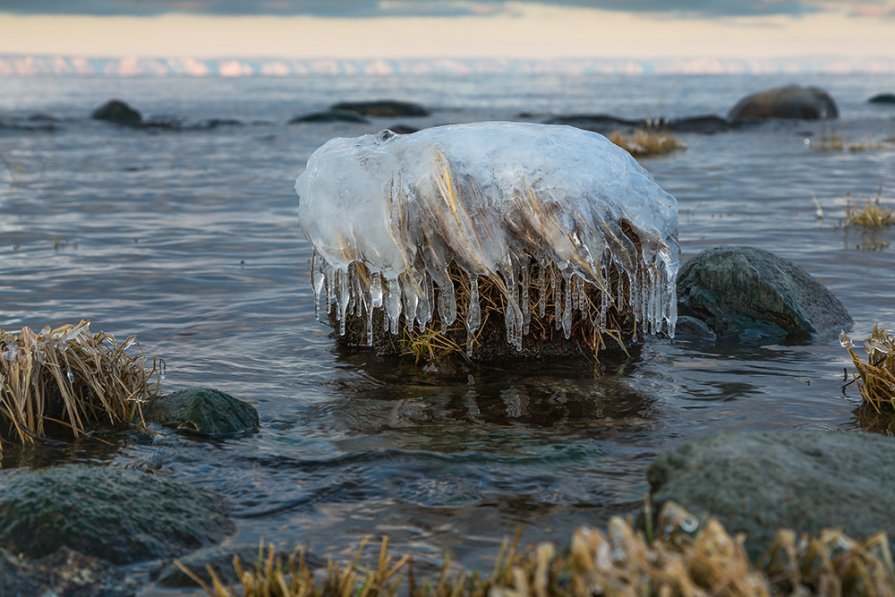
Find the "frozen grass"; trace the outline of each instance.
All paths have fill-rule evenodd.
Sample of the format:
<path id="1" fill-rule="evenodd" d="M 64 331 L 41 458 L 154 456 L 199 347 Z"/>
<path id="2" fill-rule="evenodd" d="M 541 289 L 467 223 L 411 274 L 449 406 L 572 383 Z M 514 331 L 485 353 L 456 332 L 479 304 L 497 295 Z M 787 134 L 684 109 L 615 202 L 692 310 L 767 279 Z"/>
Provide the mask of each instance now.
<path id="1" fill-rule="evenodd" d="M 686 149 L 686 144 L 669 134 L 638 129 L 630 135 L 626 135 L 614 130 L 609 136 L 610 141 L 628 152 L 635 157 L 650 157 L 668 154 L 674 151 Z"/>
<path id="2" fill-rule="evenodd" d="M 866 201 L 863 208 L 853 204 L 848 197 L 846 201 L 846 213 L 844 222 L 845 226 L 870 228 L 878 228 L 895 225 L 895 210 L 888 206 L 881 203 L 881 197 L 882 189 L 880 189 L 875 198 L 871 198 Z"/>
<path id="3" fill-rule="evenodd" d="M 670 596 L 866 595 L 875 596 L 891 595 L 895 589 L 895 572 L 886 536 L 880 533 L 863 542 L 853 541 L 840 532 L 826 531 L 817 537 L 799 537 L 791 531 L 780 531 L 773 546 L 755 563 L 750 562 L 739 537 L 730 536 L 714 518 L 700 525 L 696 519 L 677 505 L 666 503 L 656 521 L 657 533 L 652 537 L 636 530 L 631 522 L 613 517 L 605 531 L 582 528 L 575 532 L 567 549 L 561 552 L 551 542 L 520 550 L 517 542 L 505 541 L 490 575 L 456 570 L 448 560 L 436 578 L 416 579 L 411 555 L 396 557 L 389 552 L 387 538 L 382 541 L 377 559 L 362 565 L 365 542 L 352 562 L 341 564 L 330 561 L 325 570 L 311 570 L 301 550 L 288 555 L 277 554 L 272 547 L 249 567 L 234 558 L 238 587 L 227 586 L 210 570 L 212 584 L 201 583 L 205 591 L 214 597 L 371 596 L 405 595 L 443 597 L 473 596 L 477 597 L 616 596 Z"/>
<path id="4" fill-rule="evenodd" d="M 864 341 L 864 347 L 867 357 L 866 361 L 857 354 L 851 340 L 844 332 L 840 334 L 840 341 L 849 353 L 856 369 L 855 379 L 865 404 L 870 405 L 876 412 L 881 413 L 885 411 L 895 412 L 895 335 L 891 335 L 884 329 L 877 324 L 873 329 L 871 336 Z"/>
<path id="5" fill-rule="evenodd" d="M 19 331 L 0 330 L 0 452 L 5 441 L 27 444 L 51 434 L 77 438 L 95 426 L 124 427 L 140 419 L 140 400 L 159 388 L 151 383 L 156 368 L 147 371 L 145 364 L 146 358 L 135 338 L 131 337 L 118 344 L 114 337 L 103 332 L 90 333 L 88 320 L 75 325 L 67 325 L 52 329 L 48 326 L 36 333 L 26 326 Z"/>

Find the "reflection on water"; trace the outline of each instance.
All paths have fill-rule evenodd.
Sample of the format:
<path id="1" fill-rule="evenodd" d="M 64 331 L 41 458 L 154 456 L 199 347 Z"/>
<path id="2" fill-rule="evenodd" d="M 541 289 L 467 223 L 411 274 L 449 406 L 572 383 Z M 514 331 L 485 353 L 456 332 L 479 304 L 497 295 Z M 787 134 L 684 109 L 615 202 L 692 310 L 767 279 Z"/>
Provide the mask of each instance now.
<path id="1" fill-rule="evenodd" d="M 325 106 L 332 100 L 395 96 L 434 106 L 435 112 L 414 125 L 511 118 L 520 111 L 549 113 L 600 112 L 629 117 L 723 113 L 744 93 L 787 81 L 772 77 L 491 78 L 458 84 L 434 78 L 387 78 L 198 80 L 12 79 L 0 101 L 0 119 L 5 121 L 44 111 L 62 119 L 55 133 L 2 132 L 0 149 L 0 326 L 41 326 L 91 318 L 94 329 L 139 336 L 147 351 L 167 359 L 166 391 L 194 384 L 212 385 L 255 404 L 263 427 L 256 435 L 210 442 L 155 428 L 151 436 L 109 443 L 95 439 L 41 449 L 11 449 L 3 454 L 3 467 L 87 461 L 142 469 L 213 488 L 232 502 L 240 541 L 269 540 L 284 546 L 306 542 L 317 553 L 351 553 L 360 535 L 389 534 L 397 550 L 410 549 L 434 566 L 446 547 L 464 564 L 483 568 L 502 538 L 522 525 L 525 538 L 563 540 L 577 524 L 596 524 L 634 509 L 648 489 L 643 472 L 658 452 L 695 435 L 727 430 L 855 427 L 856 390 L 841 387 L 849 359 L 833 336 L 802 345 L 716 343 L 700 333 L 650 341 L 635 355 L 596 377 L 589 363 L 568 361 L 426 372 L 409 363 L 338 351 L 327 327 L 315 321 L 308 274 L 309 247 L 298 228 L 292 183 L 311 151 L 332 136 L 371 133 L 393 122 L 286 126 L 288 117 Z M 830 131 L 817 123 L 784 123 L 727 134 L 683 136 L 689 149 L 645 164 L 661 185 L 679 199 L 682 257 L 721 244 L 755 244 L 799 263 L 840 297 L 855 319 L 854 338 L 864 337 L 875 321 L 894 324 L 892 228 L 867 237 L 836 225 L 847 196 L 873 196 L 880 184 L 895 189 L 895 151 L 820 153 L 805 148 L 804 137 Z M 851 139 L 895 134 L 895 119 L 863 103 L 873 92 L 895 83 L 874 77 L 827 77 L 800 81 L 830 88 L 843 115 L 834 130 Z M 211 131 L 148 134 L 89 121 L 90 109 L 119 94 L 149 114 L 172 114 L 189 121 L 232 116 L 248 124 Z M 813 194 L 823 206 L 826 219 L 818 220 Z M 868 241 L 878 250 L 857 250 Z"/>

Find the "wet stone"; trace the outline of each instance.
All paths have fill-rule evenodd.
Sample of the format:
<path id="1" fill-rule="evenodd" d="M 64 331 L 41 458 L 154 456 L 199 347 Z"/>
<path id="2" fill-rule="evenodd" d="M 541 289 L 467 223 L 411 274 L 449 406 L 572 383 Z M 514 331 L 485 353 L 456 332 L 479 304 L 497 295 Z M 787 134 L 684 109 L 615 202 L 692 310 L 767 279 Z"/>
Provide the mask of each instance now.
<path id="1" fill-rule="evenodd" d="M 816 87 L 805 87 L 797 85 L 787 85 L 752 94 L 741 99 L 728 113 L 728 120 L 735 122 L 751 122 L 769 119 L 792 119 L 803 120 L 834 119 L 838 118 L 838 107 L 830 95 L 825 91 Z"/>
<path id="2" fill-rule="evenodd" d="M 144 410 L 144 418 L 149 422 L 191 433 L 208 437 L 223 437 L 253 432 L 259 430 L 259 419 L 257 411 L 248 403 L 211 388 L 197 387 L 183 390 L 153 399 Z"/>
<path id="3" fill-rule="evenodd" d="M 657 511 L 664 501 L 674 501 L 696 515 L 717 517 L 730 533 L 746 533 L 746 549 L 754 559 L 770 546 L 779 528 L 817 535 L 824 529 L 840 529 L 855 539 L 864 539 L 879 531 L 895 537 L 895 519 L 891 514 L 895 505 L 895 439 L 859 432 L 788 432 L 750 432 L 726 433 L 694 440 L 660 455 L 648 471 L 651 498 Z"/>
<path id="4" fill-rule="evenodd" d="M 118 100 L 111 100 L 95 110 L 92 114 L 93 119 L 106 121 L 125 126 L 141 126 L 143 119 L 140 113 L 125 102 Z"/>
<path id="5" fill-rule="evenodd" d="M 850 327 L 852 320 L 842 303 L 828 290 L 801 268 L 791 262 L 762 249 L 742 246 L 714 248 L 700 253 L 682 267 L 676 283 L 680 314 L 690 316 L 705 322 L 711 331 L 721 336 L 735 336 L 745 340 L 787 336 L 790 340 L 804 340 L 812 335 L 833 333 Z"/>
<path id="6" fill-rule="evenodd" d="M 0 544 L 10 551 L 31 558 L 40 558 L 64 547 L 117 564 L 123 564 L 157 558 L 177 556 L 199 547 L 214 544 L 233 532 L 234 527 L 227 515 L 228 508 L 222 498 L 209 491 L 140 471 L 77 464 L 39 470 L 17 469 L 0 471 Z"/>

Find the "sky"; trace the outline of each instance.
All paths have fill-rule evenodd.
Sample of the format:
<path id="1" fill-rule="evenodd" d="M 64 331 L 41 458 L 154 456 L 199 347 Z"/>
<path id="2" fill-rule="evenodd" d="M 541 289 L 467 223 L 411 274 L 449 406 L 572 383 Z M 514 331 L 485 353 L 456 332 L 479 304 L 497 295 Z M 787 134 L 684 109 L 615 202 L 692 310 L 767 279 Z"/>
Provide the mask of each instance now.
<path id="1" fill-rule="evenodd" d="M 851 58 L 895 56 L 895 0 L 689 0 L 678 2 L 659 0 L 557 0 L 551 1 L 453 0 L 0 0 L 0 54 L 109 56 L 272 57 L 387 58 L 466 57 L 533 58 L 586 57 L 638 59 L 673 56 L 754 59 L 815 56 Z"/>

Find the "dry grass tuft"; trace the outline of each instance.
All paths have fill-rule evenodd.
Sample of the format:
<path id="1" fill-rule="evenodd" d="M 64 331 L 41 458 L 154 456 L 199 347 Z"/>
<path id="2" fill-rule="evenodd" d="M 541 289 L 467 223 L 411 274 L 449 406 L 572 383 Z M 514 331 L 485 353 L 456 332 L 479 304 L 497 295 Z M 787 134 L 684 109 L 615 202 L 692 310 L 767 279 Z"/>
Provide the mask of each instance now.
<path id="1" fill-rule="evenodd" d="M 847 197 L 846 206 L 845 226 L 872 228 L 878 228 L 895 225 L 895 210 L 881 203 L 881 197 L 882 189 L 880 189 L 875 198 L 871 198 L 867 200 L 863 208 L 853 205 L 849 197 Z"/>
<path id="2" fill-rule="evenodd" d="M 837 152 L 848 151 L 854 153 L 883 150 L 886 145 L 886 141 L 874 141 L 867 139 L 849 143 L 848 144 L 840 134 L 820 135 L 815 143 L 806 138 L 806 142 L 812 151 L 819 152 Z"/>
<path id="3" fill-rule="evenodd" d="M 506 541 L 489 576 L 464 571 L 452 572 L 450 562 L 446 562 L 437 578 L 418 580 L 413 574 L 413 560 L 408 554 L 395 559 L 388 551 L 388 540 L 383 538 L 377 558 L 368 564 L 361 564 L 365 541 L 353 561 L 342 565 L 330 562 L 324 572 L 311 570 L 300 550 L 288 556 L 277 555 L 273 547 L 252 566 L 246 567 L 235 557 L 234 564 L 240 586 L 226 587 L 209 567 L 212 582 L 209 586 L 190 573 L 208 594 L 216 597 L 373 596 L 409 595 L 413 597 L 523 597 L 616 595 L 703 596 L 836 595 L 891 595 L 895 589 L 895 571 L 885 534 L 876 535 L 863 543 L 854 541 L 839 532 L 825 531 L 818 537 L 798 537 L 791 531 L 779 531 L 776 542 L 756 564 L 749 561 L 740 536 L 730 536 L 714 518 L 699 526 L 698 520 L 675 504 L 665 504 L 657 520 L 658 535 L 651 539 L 636 530 L 630 522 L 614 517 L 605 532 L 584 528 L 575 531 L 568 549 L 560 552 L 551 542 L 519 550 L 517 542 Z"/>
<path id="4" fill-rule="evenodd" d="M 110 335 L 103 332 L 90 333 L 88 320 L 75 325 L 67 325 L 52 329 L 48 326 L 37 333 L 26 327 L 17 332 L 0 330 L 0 453 L 5 440 L 24 444 L 31 443 L 53 432 L 76 438 L 86 433 L 90 426 L 100 425 L 123 427 L 140 418 L 140 401 L 159 388 L 150 382 L 156 370 L 155 364 L 150 371 L 145 368 L 145 355 L 134 337 L 130 337 L 120 344 Z"/>
<path id="5" fill-rule="evenodd" d="M 854 349 L 853 343 L 843 331 L 840 335 L 840 343 L 846 348 L 858 373 L 853 374 L 864 402 L 880 413 L 886 410 L 890 412 L 895 411 L 895 335 L 890 336 L 887 331 L 876 324 L 873 329 L 871 336 L 864 341 L 864 346 L 868 361 L 861 359 Z"/>
<path id="6" fill-rule="evenodd" d="M 640 129 L 634 131 L 632 135 L 625 135 L 615 130 L 609 136 L 610 141 L 628 152 L 636 158 L 643 157 L 650 157 L 668 154 L 674 151 L 686 149 L 685 143 L 668 134 L 660 132 L 653 132 Z"/>

